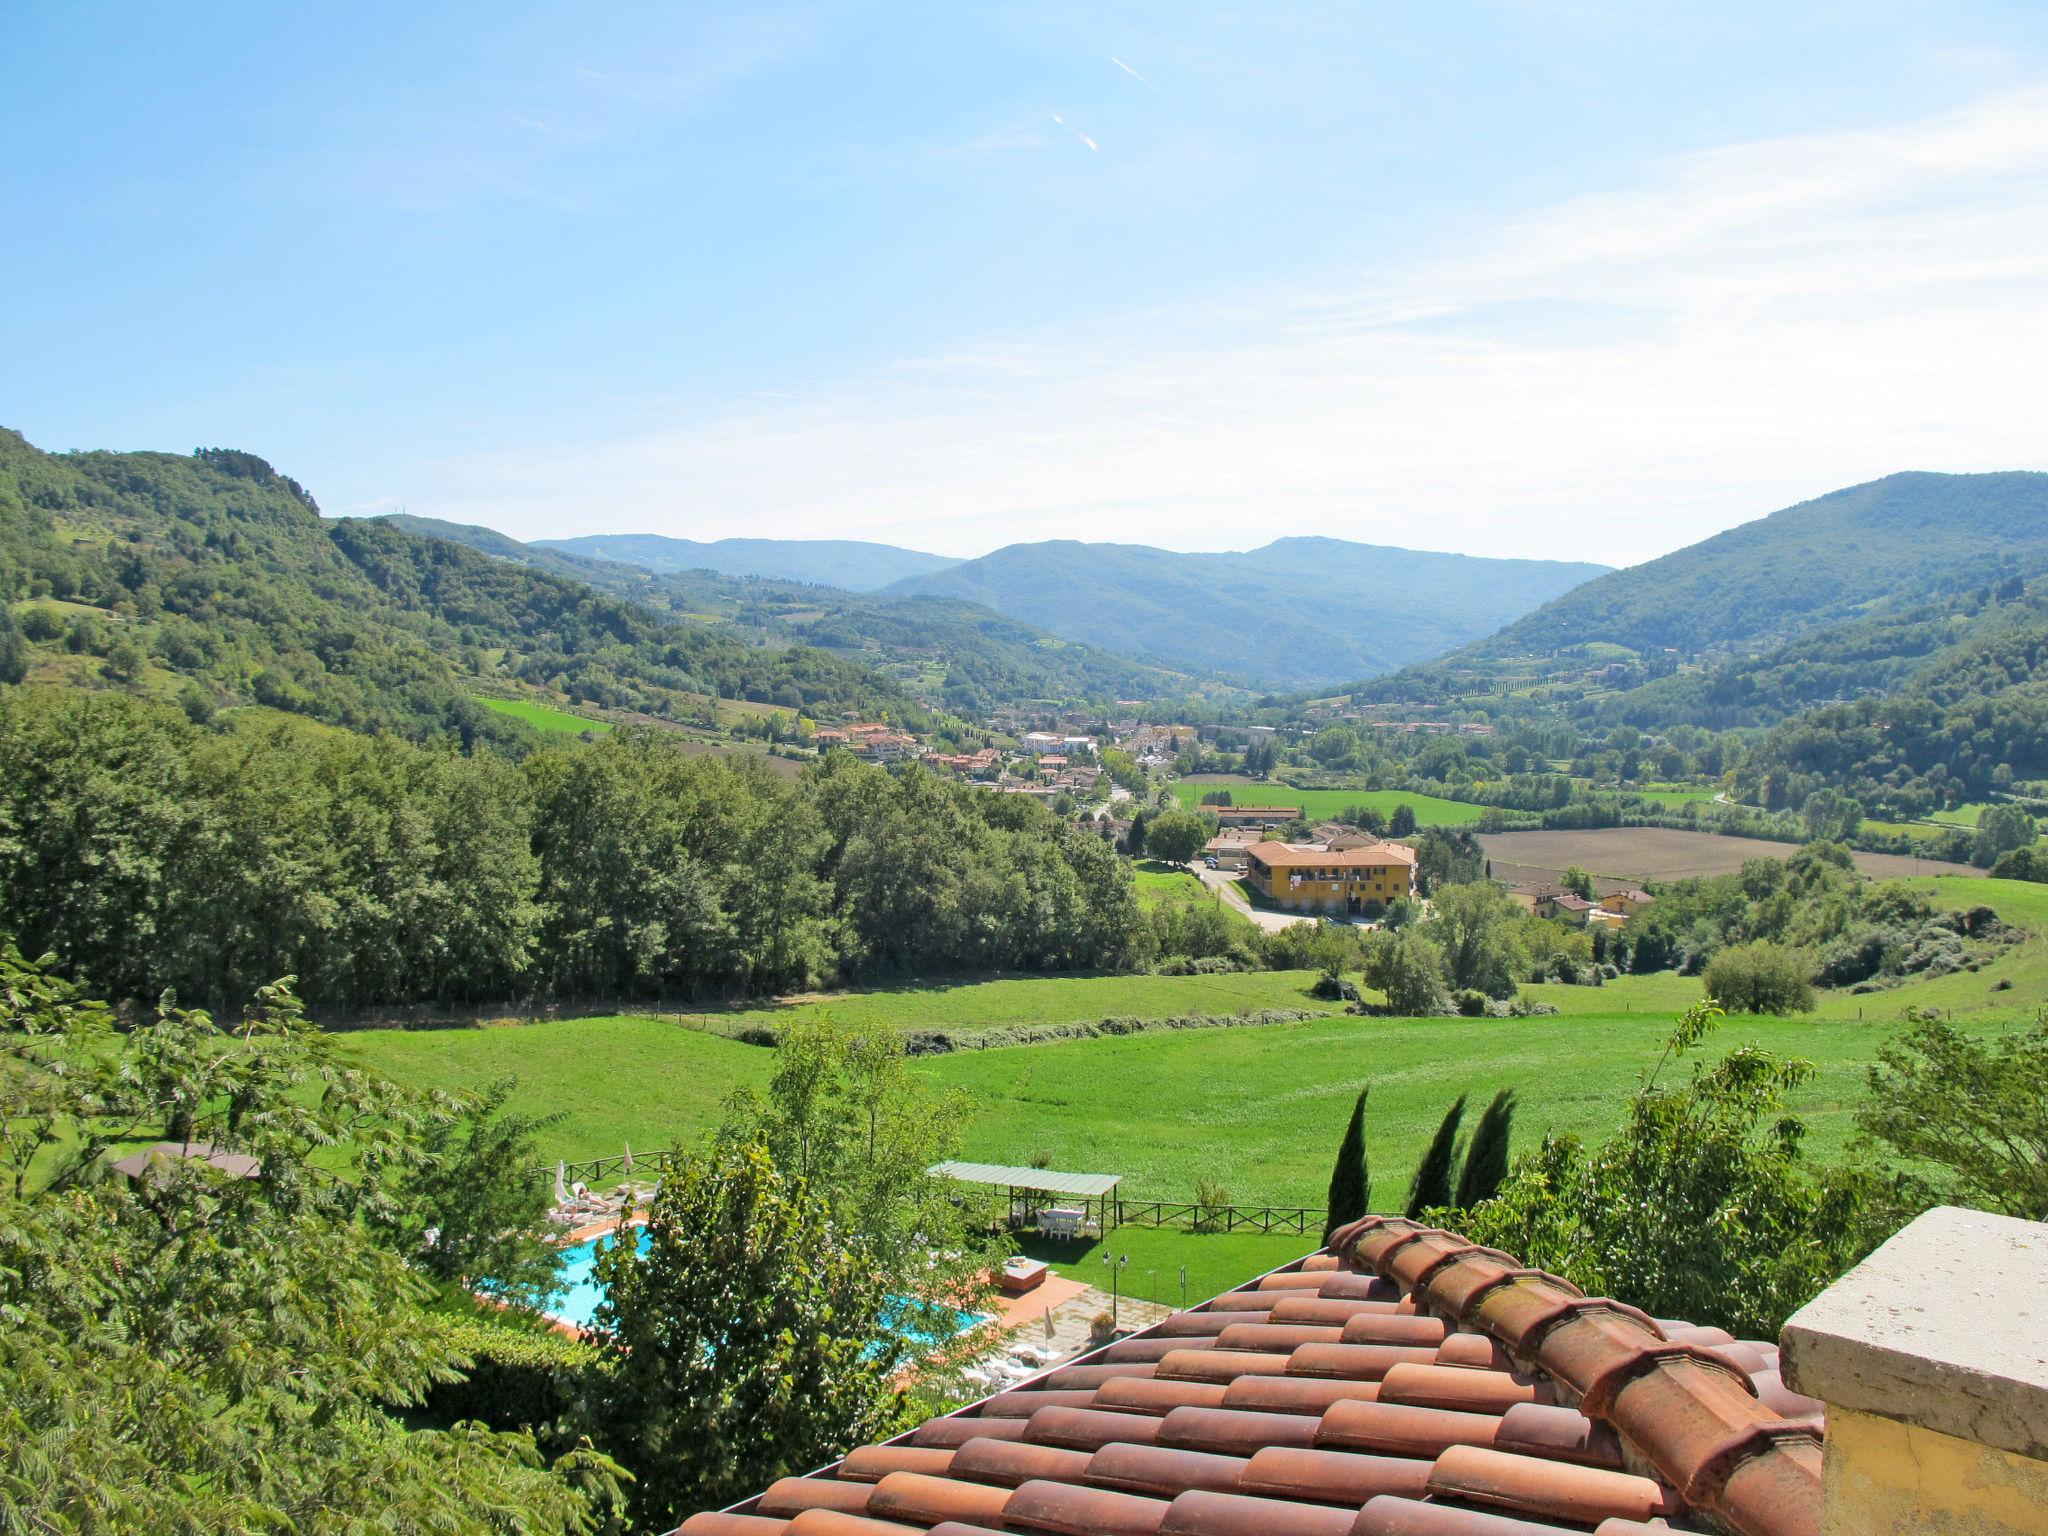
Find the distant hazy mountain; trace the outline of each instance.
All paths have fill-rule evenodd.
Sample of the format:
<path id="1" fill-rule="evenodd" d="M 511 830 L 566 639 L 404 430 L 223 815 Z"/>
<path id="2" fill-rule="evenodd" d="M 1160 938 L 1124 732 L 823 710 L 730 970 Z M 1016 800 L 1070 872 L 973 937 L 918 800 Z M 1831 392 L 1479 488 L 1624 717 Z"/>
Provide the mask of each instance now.
<path id="1" fill-rule="evenodd" d="M 636 565 L 661 574 L 706 568 L 723 574 L 822 584 L 853 591 L 874 591 L 898 581 L 939 571 L 958 563 L 950 558 L 878 543 L 831 540 L 728 539 L 702 542 L 649 534 L 621 534 L 534 541 L 534 547 L 553 548 L 593 558 Z"/>
<path id="2" fill-rule="evenodd" d="M 1013 545 L 938 572 L 896 582 L 888 593 L 944 595 L 973 601 L 1066 637 L 1192 671 L 1239 679 L 1269 689 L 1309 688 L 1391 670 L 1465 644 L 1608 569 L 1589 564 L 1483 558 L 1358 544 L 1330 538 L 1292 537 L 1246 553 L 1180 553 L 1143 546 L 1056 541 Z"/>
<path id="3" fill-rule="evenodd" d="M 719 573 L 700 566 L 666 574 L 561 548 L 520 542 L 486 527 L 393 513 L 382 519 L 420 537 L 445 540 L 533 569 L 572 579 L 655 609 L 719 621 L 766 643 L 812 645 L 872 665 L 953 709 L 975 717 L 998 705 L 1045 701 L 1082 702 L 1135 697 L 1162 701 L 1237 695 L 1231 687 L 1082 644 L 976 605 L 948 598 L 861 593 L 812 583 Z"/>

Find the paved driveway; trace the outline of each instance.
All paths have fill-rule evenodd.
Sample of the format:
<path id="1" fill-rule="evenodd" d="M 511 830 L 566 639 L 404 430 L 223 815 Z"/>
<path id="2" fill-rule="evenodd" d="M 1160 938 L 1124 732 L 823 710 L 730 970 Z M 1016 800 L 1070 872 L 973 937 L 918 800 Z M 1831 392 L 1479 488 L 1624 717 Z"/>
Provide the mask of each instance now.
<path id="1" fill-rule="evenodd" d="M 1313 916 L 1284 913 L 1255 908 L 1248 903 L 1236 887 L 1234 871 L 1211 869 L 1198 862 L 1190 868 L 1201 880 L 1205 886 L 1220 896 L 1224 903 L 1266 931 L 1277 931 L 1297 924 L 1317 921 Z"/>

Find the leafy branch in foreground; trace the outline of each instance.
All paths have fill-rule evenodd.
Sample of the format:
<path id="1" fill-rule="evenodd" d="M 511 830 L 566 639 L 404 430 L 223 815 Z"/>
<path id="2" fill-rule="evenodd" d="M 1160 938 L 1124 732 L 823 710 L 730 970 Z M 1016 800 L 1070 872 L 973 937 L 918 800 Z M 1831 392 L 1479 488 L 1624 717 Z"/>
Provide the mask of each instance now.
<path id="1" fill-rule="evenodd" d="M 389 1245 L 384 1170 L 417 1164 L 421 1121 L 443 1111 L 345 1065 L 305 1020 L 287 983 L 266 988 L 246 1018 L 231 1027 L 165 1002 L 150 1022 L 124 1036 L 108 1010 L 61 977 L 52 959 L 29 960 L 0 949 L 0 1135 L 12 1176 L 0 1193 L 0 1527 L 58 1533 L 400 1528 L 462 1536 L 591 1532 L 620 1502 L 616 1467 L 584 1446 L 549 1464 L 530 1436 L 466 1424 L 444 1431 L 409 1431 L 391 1409 L 412 1404 L 464 1364 L 427 1320 L 428 1283 Z M 254 1157 L 248 1177 L 182 1155 L 158 1158 L 132 1179 L 108 1174 L 104 1156 L 116 1142 L 177 1134 Z"/>
<path id="2" fill-rule="evenodd" d="M 1785 1318 L 1868 1250 L 1882 1191 L 1869 1171 L 1815 1165 L 1803 1155 L 1804 1124 L 1785 1112 L 1787 1096 L 1813 1074 L 1809 1063 L 1742 1046 L 1711 1065 L 1696 1065 L 1685 1084 L 1662 1088 L 1653 1074 L 1630 1100 L 1621 1129 L 1591 1146 L 1572 1136 L 1552 1136 L 1516 1162 L 1496 1197 L 1466 1210 L 1439 1213 L 1475 1242 L 1514 1252 L 1527 1263 L 1563 1275 L 1589 1293 L 1622 1296 L 1652 1313 L 1726 1327 L 1742 1336 L 1773 1337 Z M 1719 1008 L 1702 1002 L 1681 1017 L 1658 1068 L 1692 1048 L 1721 1021 Z"/>
<path id="3" fill-rule="evenodd" d="M 2048 1219 L 2048 1023 L 1999 1040 L 1973 1039 L 1931 1013 L 1914 1016 L 1906 1034 L 1882 1047 L 1868 1073 L 1870 1099 L 1857 1115 L 1858 1128 L 1907 1159 L 1933 1164 L 1946 1171 L 1947 1194 L 1963 1203 L 2036 1221 Z"/>

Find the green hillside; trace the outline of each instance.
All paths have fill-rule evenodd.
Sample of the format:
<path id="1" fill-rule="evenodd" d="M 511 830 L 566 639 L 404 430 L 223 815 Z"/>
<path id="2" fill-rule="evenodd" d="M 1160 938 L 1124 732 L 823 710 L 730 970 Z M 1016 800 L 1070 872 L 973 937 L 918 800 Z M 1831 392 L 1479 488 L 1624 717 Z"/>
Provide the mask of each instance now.
<path id="1" fill-rule="evenodd" d="M 1601 640 L 1642 653 L 1670 647 L 1687 656 L 1726 646 L 1768 643 L 1858 615 L 1868 604 L 2048 571 L 2048 473 L 2008 472 L 1972 475 L 1901 473 L 1798 504 L 1660 558 L 1591 581 L 1510 625 L 1476 650 L 1486 654 L 1539 653 Z"/>
<path id="2" fill-rule="evenodd" d="M 1920 661 L 1967 637 L 1995 593 L 2009 596 L 2048 570 L 2048 473 L 2007 472 L 1972 475 L 1904 473 L 1798 504 L 1652 561 L 1592 580 L 1490 636 L 1438 660 L 1355 688 L 1362 701 L 1454 702 L 1499 713 L 1556 708 L 1589 723 L 1739 725 L 1766 723 L 1814 703 L 1888 687 Z"/>
<path id="3" fill-rule="evenodd" d="M 1478 637 L 1603 571 L 1597 565 L 1490 559 L 1364 545 L 1326 538 L 1286 538 L 1250 552 L 1186 554 L 1142 546 L 1058 541 L 1013 545 L 935 574 L 898 582 L 890 593 L 940 595 L 972 601 L 1064 636 L 1180 669 L 1236 679 L 1261 688 L 1304 688 L 1415 663 Z"/>
<path id="4" fill-rule="evenodd" d="M 714 619 L 763 642 L 812 645 L 876 667 L 948 709 L 972 716 L 1001 705 L 1040 700 L 1105 703 L 1118 697 L 1171 701 L 1207 696 L 1227 699 L 1233 691 L 1201 678 L 1066 639 L 978 604 L 942 597 L 888 597 L 788 580 L 635 562 L 641 539 L 596 538 L 524 544 L 488 528 L 396 514 L 386 520 L 418 534 L 460 543 L 502 559 L 575 579 L 642 604 L 680 614 Z M 602 558 L 583 551 L 616 550 L 621 559 Z"/>
<path id="5" fill-rule="evenodd" d="M 950 558 L 873 542 L 841 540 L 791 540 L 734 538 L 705 542 L 648 534 L 587 535 L 537 542 L 537 547 L 641 567 L 660 574 L 707 570 L 730 576 L 757 577 L 816 584 L 854 591 L 872 591 L 907 578 L 942 570 L 958 562 Z"/>
<path id="6" fill-rule="evenodd" d="M 808 648 L 755 646 L 720 630 L 665 617 L 561 573 L 517 564 L 376 520 L 325 521 L 305 489 L 255 456 L 238 452 L 44 454 L 13 432 L 0 431 L 0 588 L 20 633 L 9 669 L 41 682 L 182 694 L 194 715 L 249 702 L 356 729 L 519 740 L 520 727 L 471 699 L 478 683 L 682 720 L 703 716 L 707 697 L 746 698 L 831 716 L 846 709 L 910 718 L 920 711 L 902 687 L 859 664 Z"/>

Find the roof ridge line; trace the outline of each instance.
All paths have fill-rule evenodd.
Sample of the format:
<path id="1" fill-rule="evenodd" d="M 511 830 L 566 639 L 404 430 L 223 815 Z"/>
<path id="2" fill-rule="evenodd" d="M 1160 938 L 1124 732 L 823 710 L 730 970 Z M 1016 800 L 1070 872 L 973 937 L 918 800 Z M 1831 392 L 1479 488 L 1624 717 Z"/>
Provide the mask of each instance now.
<path id="1" fill-rule="evenodd" d="M 1821 1438 L 1811 1424 L 1786 1418 L 1758 1399 L 1754 1382 L 1711 1348 L 1669 1339 L 1660 1324 L 1639 1309 L 1604 1297 L 1587 1297 L 1571 1282 L 1453 1233 L 1402 1217 L 1369 1216 L 1333 1232 L 1328 1249 L 1346 1262 L 1405 1288 L 1422 1307 L 1493 1338 L 1514 1358 L 1544 1375 L 1586 1416 L 1606 1423 L 1681 1496 L 1738 1536 L 1819 1536 L 1821 1524 Z"/>

